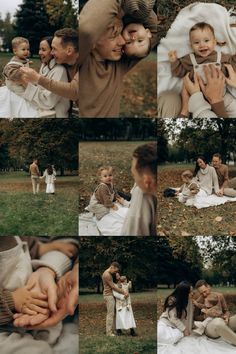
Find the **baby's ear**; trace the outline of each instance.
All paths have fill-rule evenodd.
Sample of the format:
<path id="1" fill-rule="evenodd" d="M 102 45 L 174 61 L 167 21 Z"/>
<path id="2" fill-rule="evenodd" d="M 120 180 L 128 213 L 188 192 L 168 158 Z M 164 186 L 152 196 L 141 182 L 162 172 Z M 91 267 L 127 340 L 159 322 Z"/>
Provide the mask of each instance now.
<path id="1" fill-rule="evenodd" d="M 151 32 L 148 28 L 146 29 L 145 29 L 147 33 L 148 37 L 148 38 L 152 38 L 152 36 Z"/>

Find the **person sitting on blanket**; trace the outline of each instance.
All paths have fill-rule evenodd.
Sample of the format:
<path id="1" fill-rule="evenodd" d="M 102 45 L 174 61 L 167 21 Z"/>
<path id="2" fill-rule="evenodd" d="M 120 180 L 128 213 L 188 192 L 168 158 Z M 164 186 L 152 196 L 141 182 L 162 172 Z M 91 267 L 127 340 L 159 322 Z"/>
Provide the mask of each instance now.
<path id="1" fill-rule="evenodd" d="M 178 196 L 178 200 L 182 203 L 186 203 L 188 200 L 188 204 L 194 202 L 195 196 L 199 191 L 199 185 L 193 180 L 193 173 L 189 170 L 185 170 L 181 175 L 182 180 L 184 183 L 176 193 Z"/>
<path id="2" fill-rule="evenodd" d="M 192 80 L 195 72 L 198 76 L 203 85 L 206 81 L 203 66 L 211 64 L 215 66 L 218 70 L 222 70 L 225 76 L 227 74 L 227 70 L 224 66 L 224 64 L 231 64 L 236 71 L 236 55 L 231 55 L 215 51 L 215 47 L 217 43 L 215 36 L 214 29 L 210 24 L 203 22 L 196 23 L 190 30 L 189 33 L 190 42 L 193 53 L 188 54 L 181 58 L 177 59 L 177 53 L 175 50 L 168 53 L 171 66 L 172 75 L 176 77 L 183 78 L 187 73 Z M 226 111 L 229 117 L 236 117 L 236 101 L 230 93 L 225 91 L 224 100 Z"/>
<path id="3" fill-rule="evenodd" d="M 177 286 L 175 290 L 165 299 L 164 306 L 164 310 L 159 319 L 157 326 L 157 332 L 158 344 L 175 344 L 184 337 L 189 336 L 192 327 L 191 308 L 192 288 L 190 283 L 186 281 L 181 281 Z"/>
<path id="4" fill-rule="evenodd" d="M 219 192 L 219 185 L 217 175 L 215 169 L 207 163 L 207 160 L 205 156 L 201 155 L 198 155 L 196 159 L 196 164 L 194 172 L 194 180 L 200 185 L 200 189 L 205 192 L 206 196 L 209 195 L 213 194 L 213 190 L 216 195 L 221 196 Z"/>
<path id="5" fill-rule="evenodd" d="M 116 301 L 116 332 L 118 336 L 122 335 L 122 329 L 126 329 L 124 330 L 130 329 L 130 335 L 133 336 L 137 336 L 137 335 L 134 329 L 136 326 L 133 314 L 130 295 L 128 291 L 132 288 L 132 284 L 131 281 L 127 282 L 127 278 L 126 276 L 122 276 L 121 277 L 119 273 L 116 273 L 117 286 L 128 294 L 127 298 L 123 295 L 114 290 L 113 291 L 113 296 L 115 297 Z"/>
<path id="6" fill-rule="evenodd" d="M 229 170 L 227 165 L 223 164 L 222 163 L 222 159 L 220 154 L 219 153 L 215 153 L 212 158 L 212 164 L 215 169 L 218 179 L 220 190 L 220 194 L 223 195 L 231 197 L 236 197 L 236 177 L 229 179 Z"/>
<path id="7" fill-rule="evenodd" d="M 217 292 L 213 292 L 209 284 L 204 280 L 198 280 L 195 286 L 200 296 L 197 300 L 198 306 L 202 303 L 205 308 L 205 299 L 209 297 L 212 294 L 218 296 L 218 302 L 217 304 L 218 308 L 222 310 L 223 315 L 220 317 L 214 318 L 206 325 L 205 332 L 206 335 L 211 338 L 216 339 L 220 337 L 227 342 L 235 346 L 236 346 L 236 314 L 230 317 L 230 313 L 229 313 L 227 304 L 223 295 L 223 294 Z M 195 316 L 196 319 L 196 313 Z"/>
<path id="8" fill-rule="evenodd" d="M 197 329 L 194 329 L 193 332 L 199 335 L 203 335 L 206 327 L 209 322 L 215 318 L 220 317 L 218 318 L 223 318 L 224 315 L 221 306 L 219 306 L 219 299 L 217 294 L 213 293 L 210 293 L 204 300 L 204 304 L 200 303 L 197 302 L 197 300 L 193 300 L 193 304 L 201 310 L 201 311 L 204 315 L 204 321 L 194 321 L 194 324 Z"/>
<path id="9" fill-rule="evenodd" d="M 118 207 L 113 203 L 116 193 L 113 184 L 113 168 L 110 166 L 103 166 L 98 169 L 97 174 L 100 180 L 100 184 L 96 187 L 94 192 L 91 198 L 89 203 L 88 210 L 95 214 L 96 218 L 99 220 L 104 216 L 109 213 L 111 209 L 114 210 L 118 210 Z"/>

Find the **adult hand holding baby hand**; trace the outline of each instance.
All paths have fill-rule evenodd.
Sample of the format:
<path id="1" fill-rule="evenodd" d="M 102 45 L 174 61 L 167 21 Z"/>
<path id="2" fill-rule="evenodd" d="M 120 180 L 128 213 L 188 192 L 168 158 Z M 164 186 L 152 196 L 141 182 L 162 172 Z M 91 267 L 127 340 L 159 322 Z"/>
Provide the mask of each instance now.
<path id="1" fill-rule="evenodd" d="M 35 315 L 38 313 L 47 314 L 48 312 L 47 307 L 48 309 L 47 296 L 40 291 L 42 290 L 36 291 L 37 290 L 32 290 L 36 284 L 32 283 L 31 285 L 25 286 L 21 288 L 19 288 L 12 292 L 12 295 L 14 303 L 15 309 L 17 312 L 31 315 Z"/>
<path id="2" fill-rule="evenodd" d="M 39 80 L 40 76 L 40 74 L 39 74 L 33 69 L 26 67 L 21 67 L 20 70 L 24 75 L 23 78 L 24 81 L 25 79 L 25 82 L 36 82 L 36 84 Z"/>

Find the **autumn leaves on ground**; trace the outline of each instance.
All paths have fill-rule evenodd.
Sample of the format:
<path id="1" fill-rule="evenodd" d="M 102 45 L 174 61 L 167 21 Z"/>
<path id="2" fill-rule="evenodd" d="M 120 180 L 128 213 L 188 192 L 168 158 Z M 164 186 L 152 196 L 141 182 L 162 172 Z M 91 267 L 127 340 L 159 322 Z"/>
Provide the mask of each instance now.
<path id="1" fill-rule="evenodd" d="M 194 166 L 192 165 L 183 165 L 173 164 L 159 167 L 158 182 L 158 199 L 159 203 L 158 214 L 158 235 L 163 236 L 174 235 L 178 236 L 201 235 L 235 235 L 236 225 L 236 202 L 228 202 L 222 205 L 200 209 L 196 209 L 195 207 L 188 207 L 181 203 L 175 198 L 163 198 L 163 190 L 169 187 L 179 187 L 182 185 L 181 178 L 181 174 L 184 170 L 189 169 L 193 170 Z M 235 177 L 236 175 L 236 168 L 230 167 L 229 172 L 230 178 Z"/>
<path id="2" fill-rule="evenodd" d="M 80 354 L 104 353 L 105 354 L 139 354 L 143 353 L 148 354 L 156 354 L 156 290 L 137 293 L 131 293 L 132 306 L 137 327 L 136 331 L 138 335 L 137 337 L 131 337 L 128 330 L 123 336 L 111 337 L 105 337 L 105 330 L 106 308 L 102 295 L 90 294 L 86 295 L 81 292 L 79 303 L 80 303 L 80 320 L 79 324 L 80 346 Z"/>
<path id="3" fill-rule="evenodd" d="M 40 184 L 40 193 L 37 195 L 33 195 L 32 190 L 31 180 L 27 172 L 0 172 L 0 197 L 1 201 L 0 208 L 0 218 L 1 222 L 0 229 L 0 235 L 17 235 L 21 236 L 36 235 L 49 236 L 61 235 L 68 236 L 77 234 L 77 217 L 78 209 L 77 205 L 78 201 L 77 194 L 78 176 L 57 177 L 56 184 L 56 191 L 55 195 L 46 195 L 45 191 L 46 187 L 43 179 Z"/>

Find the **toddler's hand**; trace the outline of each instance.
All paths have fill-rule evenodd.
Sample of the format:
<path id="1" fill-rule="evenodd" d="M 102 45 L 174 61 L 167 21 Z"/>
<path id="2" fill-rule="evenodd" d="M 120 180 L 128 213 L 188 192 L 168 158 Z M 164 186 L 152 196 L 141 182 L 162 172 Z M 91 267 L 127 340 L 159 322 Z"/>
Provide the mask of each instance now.
<path id="1" fill-rule="evenodd" d="M 207 310 L 205 309 L 201 309 L 201 312 L 206 313 L 207 313 Z"/>
<path id="2" fill-rule="evenodd" d="M 124 198 L 123 198 L 119 196 L 117 196 L 116 199 L 121 205 L 124 205 Z"/>
<path id="3" fill-rule="evenodd" d="M 174 49 L 174 51 L 170 51 L 168 54 L 169 60 L 172 64 L 173 63 L 177 60 L 177 53 Z"/>
<path id="4" fill-rule="evenodd" d="M 41 292 L 36 291 L 32 291 L 34 284 L 31 287 L 27 286 L 20 288 L 19 288 L 12 292 L 12 295 L 14 303 L 15 309 L 18 313 L 22 313 L 32 315 L 37 315 L 35 314 L 40 313 L 46 315 L 47 315 L 49 311 L 48 308 L 47 296 Z"/>
<path id="5" fill-rule="evenodd" d="M 114 210 L 118 210 L 118 209 L 117 205 L 113 204 L 112 209 Z"/>

